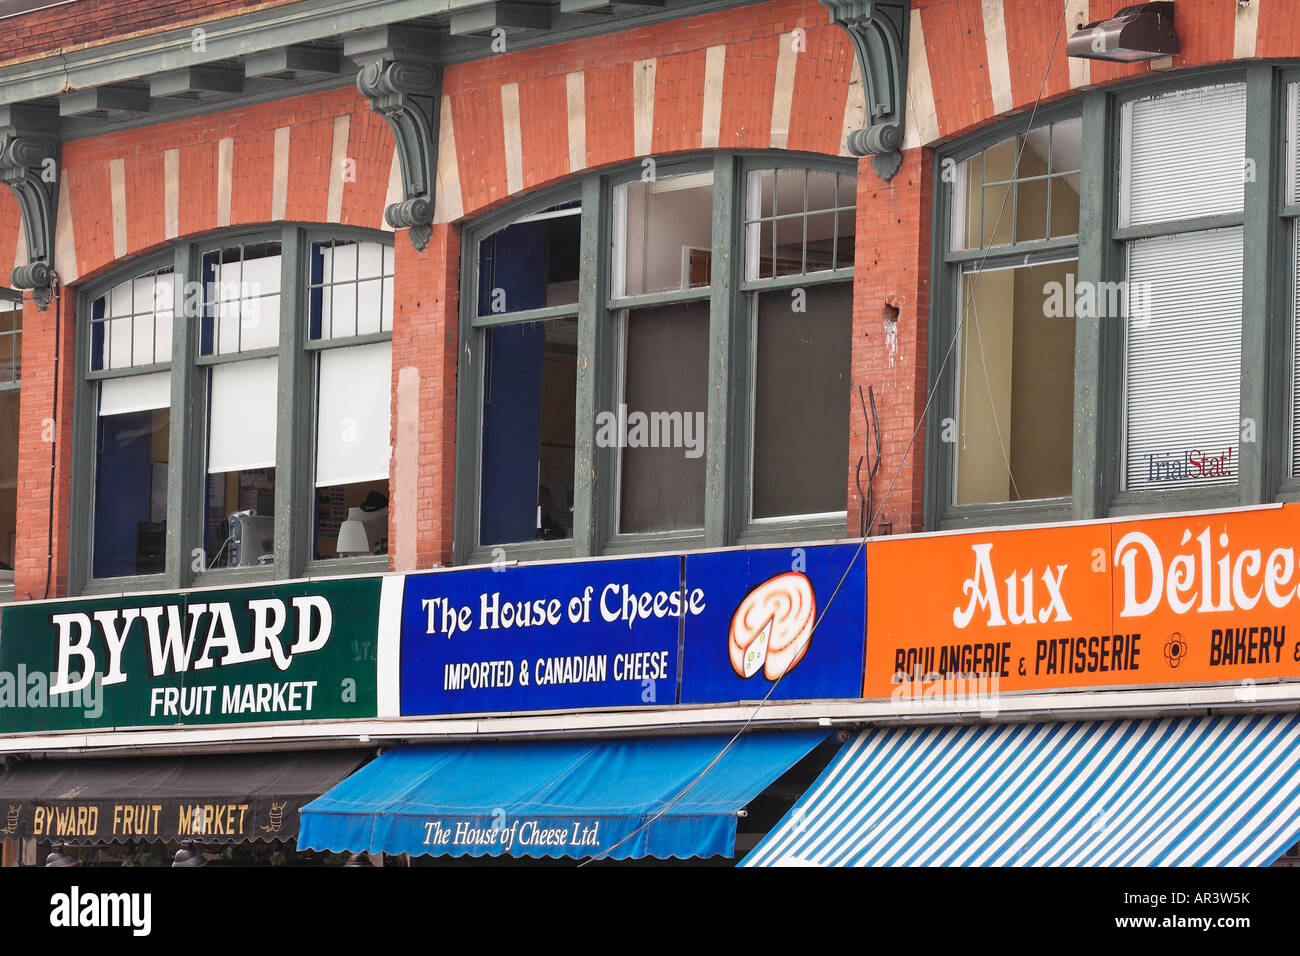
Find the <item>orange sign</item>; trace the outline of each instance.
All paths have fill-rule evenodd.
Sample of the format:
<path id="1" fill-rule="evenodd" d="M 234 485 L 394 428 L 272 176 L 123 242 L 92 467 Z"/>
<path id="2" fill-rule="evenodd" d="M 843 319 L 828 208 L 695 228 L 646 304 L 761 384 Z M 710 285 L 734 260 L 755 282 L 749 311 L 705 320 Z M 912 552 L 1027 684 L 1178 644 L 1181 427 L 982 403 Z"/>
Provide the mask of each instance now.
<path id="1" fill-rule="evenodd" d="M 1139 685 L 1187 684 L 1300 677 L 1300 504 L 1236 512 L 1094 524 L 939 535 L 869 542 L 865 697 L 934 696 L 980 689 L 992 692 Z"/>

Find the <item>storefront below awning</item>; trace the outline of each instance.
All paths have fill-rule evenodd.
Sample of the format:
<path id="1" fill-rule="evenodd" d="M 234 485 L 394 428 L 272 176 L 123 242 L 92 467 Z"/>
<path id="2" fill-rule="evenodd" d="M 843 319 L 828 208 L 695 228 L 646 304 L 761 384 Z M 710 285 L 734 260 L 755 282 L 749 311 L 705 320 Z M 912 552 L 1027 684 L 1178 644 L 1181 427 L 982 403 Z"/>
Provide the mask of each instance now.
<path id="1" fill-rule="evenodd" d="M 996 866 L 1260 866 L 1272 862 L 1300 837 L 1300 714 L 1277 713 L 1150 720 L 946 726 L 866 730 L 844 745 L 814 785 L 740 865 L 747 866 L 823 865 Z"/>
<path id="2" fill-rule="evenodd" d="M 747 733 L 732 741 L 731 735 L 591 740 L 520 741 L 408 746 L 392 749 L 304 808 L 298 848 L 347 852 L 375 852 L 462 856 L 593 857 L 608 859 L 733 856 L 738 813 L 828 736 L 827 730 Z"/>
<path id="3" fill-rule="evenodd" d="M 328 751 L 108 759 L 63 759 L 18 762 L 0 776 L 0 839 L 15 840 L 27 838 L 72 845 L 138 841 L 193 841 L 205 844 L 292 840 L 298 835 L 299 809 L 357 769 L 374 751 L 340 750 Z"/>

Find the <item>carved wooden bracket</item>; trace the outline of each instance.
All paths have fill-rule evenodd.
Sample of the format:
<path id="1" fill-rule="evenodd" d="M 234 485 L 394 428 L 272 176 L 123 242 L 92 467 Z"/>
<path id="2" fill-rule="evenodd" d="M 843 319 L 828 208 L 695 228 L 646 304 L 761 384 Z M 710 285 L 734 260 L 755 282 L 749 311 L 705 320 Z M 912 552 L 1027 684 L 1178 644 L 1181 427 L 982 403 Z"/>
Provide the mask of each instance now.
<path id="1" fill-rule="evenodd" d="M 16 267 L 11 274 L 12 287 L 19 289 L 31 289 L 36 303 L 42 311 L 49 306 L 53 295 L 53 266 L 57 195 L 59 175 L 60 142 L 56 123 L 37 112 L 10 107 L 0 111 L 0 181 L 10 188 L 17 200 L 26 238 L 28 260 L 26 265 Z"/>
<path id="2" fill-rule="evenodd" d="M 868 115 L 868 127 L 849 134 L 847 147 L 856 156 L 873 156 L 873 168 L 887 182 L 901 166 L 901 147 L 904 131 L 904 115 L 906 100 L 909 0 L 820 0 L 830 11 L 831 22 L 843 28 L 848 34 L 854 46 L 863 83 Z"/>

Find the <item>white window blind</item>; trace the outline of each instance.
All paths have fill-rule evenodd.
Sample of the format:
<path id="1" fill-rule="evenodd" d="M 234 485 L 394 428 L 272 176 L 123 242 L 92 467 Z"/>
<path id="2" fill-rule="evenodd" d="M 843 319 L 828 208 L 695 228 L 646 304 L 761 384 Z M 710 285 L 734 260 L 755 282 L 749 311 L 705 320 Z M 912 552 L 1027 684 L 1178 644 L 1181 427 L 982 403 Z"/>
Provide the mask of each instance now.
<path id="1" fill-rule="evenodd" d="M 209 422 L 208 472 L 212 474 L 275 466 L 277 403 L 277 358 L 266 358 L 215 365 L 212 370 Z"/>
<path id="2" fill-rule="evenodd" d="M 1291 448 L 1292 467 L 1291 472 L 1293 476 L 1300 476 L 1300 219 L 1292 222 L 1292 314 L 1293 350 L 1291 367 L 1292 385 Z"/>
<path id="3" fill-rule="evenodd" d="M 1300 220 L 1293 220 L 1291 225 L 1292 239 L 1292 344 L 1291 475 L 1300 478 Z M 1290 83 L 1287 88 L 1286 161 L 1287 203 L 1293 205 L 1300 201 L 1300 84 Z"/>
<path id="4" fill-rule="evenodd" d="M 389 473 L 392 342 L 380 343 L 325 350 L 320 354 L 316 476 L 316 487 L 334 486 L 388 478 Z"/>
<path id="5" fill-rule="evenodd" d="M 1241 212 L 1247 171 L 1245 151 L 1246 88 L 1240 83 L 1180 91 L 1126 102 L 1122 110 L 1122 160 L 1119 217 L 1121 226 L 1133 226 Z"/>
<path id="6" fill-rule="evenodd" d="M 171 377 L 169 371 L 148 374 L 102 380 L 100 387 L 99 416 L 107 416 L 170 407 Z"/>
<path id="7" fill-rule="evenodd" d="M 1238 472 L 1240 349 L 1242 321 L 1243 231 L 1238 227 L 1136 240 L 1127 246 L 1126 419 L 1125 489 L 1196 487 L 1234 483 Z"/>

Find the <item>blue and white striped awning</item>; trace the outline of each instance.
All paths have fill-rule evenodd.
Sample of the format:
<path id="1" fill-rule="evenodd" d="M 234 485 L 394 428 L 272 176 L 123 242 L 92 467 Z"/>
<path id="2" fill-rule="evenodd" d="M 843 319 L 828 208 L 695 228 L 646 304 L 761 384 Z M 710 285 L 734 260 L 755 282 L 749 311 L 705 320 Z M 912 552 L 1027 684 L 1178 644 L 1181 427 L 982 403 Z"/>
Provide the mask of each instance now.
<path id="1" fill-rule="evenodd" d="M 1275 713 L 1152 720 L 946 726 L 865 730 L 845 745 L 814 785 L 740 865 L 1163 866 L 1249 866 L 1269 864 L 1300 837 L 1300 713 Z"/>

